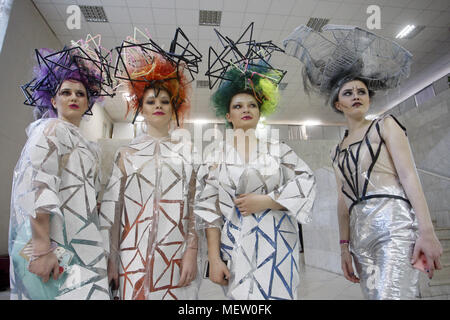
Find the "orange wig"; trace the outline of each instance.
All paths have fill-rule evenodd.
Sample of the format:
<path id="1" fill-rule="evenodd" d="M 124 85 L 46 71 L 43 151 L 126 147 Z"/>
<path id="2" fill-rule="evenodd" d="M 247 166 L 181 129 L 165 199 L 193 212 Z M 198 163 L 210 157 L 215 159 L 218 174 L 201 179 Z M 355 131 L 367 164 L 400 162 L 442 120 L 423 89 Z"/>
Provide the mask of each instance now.
<path id="1" fill-rule="evenodd" d="M 179 125 L 182 124 L 184 118 L 190 108 L 190 103 L 189 98 L 191 87 L 184 73 L 185 66 L 182 62 L 177 64 L 158 53 L 143 49 L 140 45 L 127 47 L 123 55 L 128 80 L 126 80 L 128 97 L 127 114 L 132 110 L 137 114 L 142 106 L 142 99 L 147 89 L 166 90 L 171 98 L 171 102 L 174 109 L 174 115 Z M 121 75 L 125 76 L 124 71 Z"/>

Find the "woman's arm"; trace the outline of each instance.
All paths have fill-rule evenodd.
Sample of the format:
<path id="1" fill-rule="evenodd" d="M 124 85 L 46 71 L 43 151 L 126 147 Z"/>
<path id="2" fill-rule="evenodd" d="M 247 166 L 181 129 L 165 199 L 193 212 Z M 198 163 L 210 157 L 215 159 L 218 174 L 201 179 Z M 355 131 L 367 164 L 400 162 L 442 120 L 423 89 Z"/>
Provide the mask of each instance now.
<path id="1" fill-rule="evenodd" d="M 30 218 L 32 234 L 33 254 L 35 260 L 31 261 L 29 265 L 29 271 L 42 278 L 42 280 L 45 284 L 49 279 L 51 274 L 53 271 L 53 279 L 58 279 L 59 273 L 59 263 L 57 257 L 51 250 L 50 229 L 50 214 L 37 212 L 35 218 L 31 217 Z"/>
<path id="2" fill-rule="evenodd" d="M 268 209 L 277 210 L 287 210 L 284 207 L 275 201 L 267 195 L 250 193 L 248 194 L 243 194 L 239 195 L 237 199 L 234 202 L 243 216 L 247 216 L 257 212 L 260 212 Z"/>
<path id="3" fill-rule="evenodd" d="M 426 255 L 429 271 L 429 276 L 432 277 L 434 269 L 441 269 L 440 258 L 442 252 L 442 248 L 435 234 L 428 207 L 416 169 L 413 157 L 408 140 L 405 133 L 395 121 L 395 120 L 389 117 L 384 120 L 384 127 L 382 132 L 388 151 L 392 158 L 401 183 L 416 215 L 419 226 L 419 236 L 416 242 L 413 255 L 412 263 L 415 263 L 422 251 Z"/>
<path id="4" fill-rule="evenodd" d="M 270 209 L 279 211 L 283 211 L 292 216 L 300 223 L 306 223 L 310 221 L 310 215 L 315 197 L 315 178 L 312 171 L 305 162 L 298 157 L 293 150 L 284 144 L 280 144 L 280 165 L 283 178 L 284 184 L 274 190 L 267 195 L 253 194 L 245 194 L 241 195 L 234 201 L 239 210 L 244 216 Z"/>
<path id="5" fill-rule="evenodd" d="M 60 208 L 60 199 L 59 190 L 61 171 L 65 164 L 67 158 L 62 155 L 59 137 L 66 136 L 70 133 L 63 126 L 59 126 L 59 120 L 46 122 L 42 128 L 36 128 L 27 145 L 32 168 L 34 179 L 29 187 L 34 194 L 35 202 L 28 210 L 32 234 L 33 253 L 29 265 L 28 270 L 42 278 L 44 282 L 48 281 L 52 272 L 55 280 L 59 277 L 59 262 L 51 247 L 50 231 L 50 220 L 52 215 L 58 216 L 57 219 L 62 219 L 62 214 Z"/>

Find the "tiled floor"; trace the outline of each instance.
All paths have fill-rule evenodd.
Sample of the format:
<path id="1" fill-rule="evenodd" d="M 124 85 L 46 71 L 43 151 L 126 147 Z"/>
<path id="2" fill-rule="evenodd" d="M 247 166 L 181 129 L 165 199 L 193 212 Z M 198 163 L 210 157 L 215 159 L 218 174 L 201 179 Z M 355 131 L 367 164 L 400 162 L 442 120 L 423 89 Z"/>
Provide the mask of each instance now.
<path id="1" fill-rule="evenodd" d="M 0 300 L 9 300 L 9 291 L 0 291 Z"/>
<path id="2" fill-rule="evenodd" d="M 341 275 L 336 274 L 319 269 L 307 266 L 301 262 L 300 275 L 299 300 L 358 300 L 363 299 L 359 285 L 360 284 L 354 284 L 348 281 Z M 218 300 L 225 299 L 222 288 L 208 280 L 203 280 L 201 284 L 199 295 L 199 299 L 204 300 Z M 9 300 L 9 291 L 0 292 L 0 300 Z"/>

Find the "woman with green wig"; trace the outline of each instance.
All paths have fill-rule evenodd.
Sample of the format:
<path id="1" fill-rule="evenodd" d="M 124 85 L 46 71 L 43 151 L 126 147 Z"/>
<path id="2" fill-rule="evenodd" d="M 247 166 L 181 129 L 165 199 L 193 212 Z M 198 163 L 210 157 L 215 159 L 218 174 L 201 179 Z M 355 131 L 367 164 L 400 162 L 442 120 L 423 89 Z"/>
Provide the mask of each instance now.
<path id="1" fill-rule="evenodd" d="M 197 176 L 196 197 L 194 212 L 198 218 L 198 228 L 204 229 L 207 236 L 209 268 L 207 272 L 210 280 L 223 286 L 226 296 L 232 299 L 297 299 L 297 290 L 299 283 L 299 246 L 298 223 L 308 223 L 315 195 L 315 180 L 311 170 L 286 144 L 257 138 L 255 131 L 261 116 L 266 116 L 275 111 L 279 99 L 278 86 L 283 74 L 269 66 L 264 60 L 252 63 L 247 59 L 241 64 L 233 64 L 221 75 L 222 81 L 217 91 L 213 94 L 212 101 L 218 115 L 226 119 L 228 126 L 233 128 L 231 138 L 217 143 L 214 155 L 206 156 Z"/>

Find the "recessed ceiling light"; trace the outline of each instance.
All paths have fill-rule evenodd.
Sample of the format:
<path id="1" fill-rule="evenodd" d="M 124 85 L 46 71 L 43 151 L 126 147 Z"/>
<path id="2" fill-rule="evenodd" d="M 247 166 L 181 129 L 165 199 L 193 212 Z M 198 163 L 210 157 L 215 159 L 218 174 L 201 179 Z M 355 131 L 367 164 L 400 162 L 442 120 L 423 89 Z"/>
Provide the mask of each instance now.
<path id="1" fill-rule="evenodd" d="M 404 39 L 411 39 L 418 35 L 425 27 L 424 25 L 417 25 L 419 26 L 415 26 L 415 28 L 408 34 L 404 36 Z"/>
<path id="2" fill-rule="evenodd" d="M 321 122 L 317 120 L 307 120 L 303 122 L 302 125 L 307 126 L 314 126 L 321 125 Z"/>
<path id="3" fill-rule="evenodd" d="M 415 29 L 415 25 L 408 25 L 400 31 L 396 36 L 396 38 L 400 39 L 404 38 L 409 34 Z"/>
<path id="4" fill-rule="evenodd" d="M 192 121 L 195 124 L 204 124 L 211 123 L 211 121 L 210 120 L 202 119 L 196 119 Z"/>

